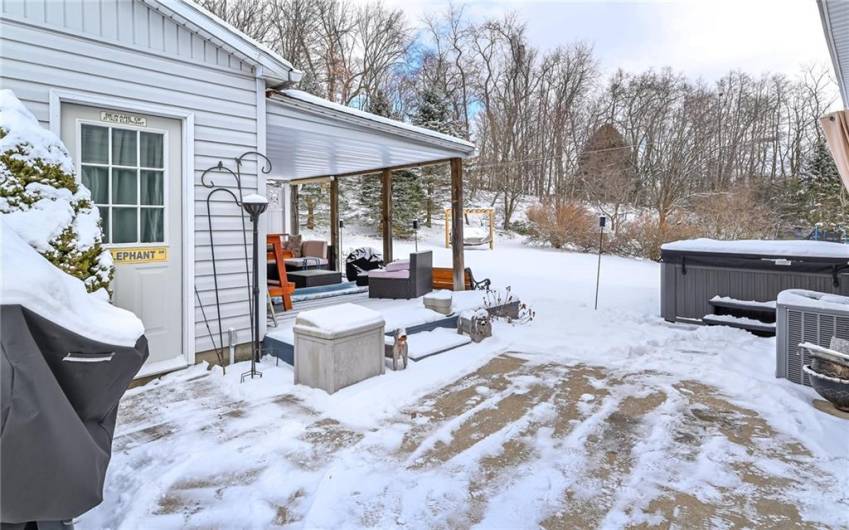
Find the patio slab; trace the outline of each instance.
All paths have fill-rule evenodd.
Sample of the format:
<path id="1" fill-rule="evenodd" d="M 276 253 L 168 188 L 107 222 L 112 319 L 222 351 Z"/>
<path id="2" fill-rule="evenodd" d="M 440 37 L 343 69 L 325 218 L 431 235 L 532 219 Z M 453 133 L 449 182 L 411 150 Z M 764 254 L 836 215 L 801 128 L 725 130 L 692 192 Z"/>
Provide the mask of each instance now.
<path id="1" fill-rule="evenodd" d="M 372 427 L 348 425 L 316 411 L 302 395 L 283 391 L 257 394 L 229 384 L 216 373 L 131 394 L 122 402 L 114 460 L 103 511 L 79 526 L 188 527 L 259 526 L 334 527 L 345 521 L 348 526 L 453 528 L 502 526 L 557 528 L 594 527 L 824 527 L 803 522 L 798 501 L 825 502 L 835 480 L 796 438 L 777 432 L 755 412 L 734 404 L 712 386 L 651 371 L 614 372 L 601 366 L 506 354 L 494 357 L 479 368 L 424 395 L 413 405 Z"/>

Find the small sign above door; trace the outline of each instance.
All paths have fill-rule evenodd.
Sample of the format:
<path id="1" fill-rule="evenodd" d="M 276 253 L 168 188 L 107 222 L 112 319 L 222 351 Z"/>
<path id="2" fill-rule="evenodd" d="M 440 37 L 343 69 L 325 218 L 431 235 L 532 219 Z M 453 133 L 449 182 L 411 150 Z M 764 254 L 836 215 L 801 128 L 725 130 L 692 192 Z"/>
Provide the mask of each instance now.
<path id="1" fill-rule="evenodd" d="M 100 117 L 101 121 L 106 122 L 124 125 L 128 125 L 142 127 L 147 127 L 147 119 L 144 117 L 123 113 L 108 111 L 100 111 Z"/>
<path id="2" fill-rule="evenodd" d="M 114 248 L 110 249 L 114 264 L 138 264 L 160 262 L 164 262 L 168 260 L 167 251 L 169 247 L 130 247 Z"/>

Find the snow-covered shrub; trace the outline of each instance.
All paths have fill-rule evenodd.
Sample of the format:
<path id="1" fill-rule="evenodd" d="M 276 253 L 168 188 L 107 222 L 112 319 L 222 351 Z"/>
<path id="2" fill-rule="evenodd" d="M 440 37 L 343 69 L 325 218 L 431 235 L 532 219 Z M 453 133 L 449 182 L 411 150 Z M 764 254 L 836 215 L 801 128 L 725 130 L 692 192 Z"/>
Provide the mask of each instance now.
<path id="1" fill-rule="evenodd" d="M 558 204 L 554 202 L 545 203 L 532 206 L 528 209 L 527 214 L 531 238 L 540 242 L 549 244 L 555 248 L 569 247 L 584 251 L 594 248 L 598 237 L 597 230 L 597 218 L 589 211 L 585 205 L 577 201 L 563 201 Z"/>
<path id="2" fill-rule="evenodd" d="M 20 102 L 11 90 L 0 90 L 0 211 L 6 224 L 38 252 L 63 271 L 83 281 L 89 293 L 108 287 L 115 270 L 109 252 L 103 248 L 99 212 L 92 202 L 89 190 L 82 184 L 76 173 L 68 151 L 56 135 L 40 126 L 34 115 Z"/>

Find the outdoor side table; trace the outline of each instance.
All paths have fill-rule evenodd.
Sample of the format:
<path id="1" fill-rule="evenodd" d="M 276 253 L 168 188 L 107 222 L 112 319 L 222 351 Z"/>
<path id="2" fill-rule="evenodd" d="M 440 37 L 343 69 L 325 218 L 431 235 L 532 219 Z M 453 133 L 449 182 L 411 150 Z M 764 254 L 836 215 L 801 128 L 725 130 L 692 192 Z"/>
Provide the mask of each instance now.
<path id="1" fill-rule="evenodd" d="M 384 373 L 384 333 L 385 323 L 381 314 L 373 310 L 354 304 L 348 303 L 302 312 L 297 315 L 294 327 L 294 383 L 319 388 L 331 394 L 340 389 L 371 377 Z"/>
<path id="2" fill-rule="evenodd" d="M 336 284 L 341 282 L 341 272 L 317 269 L 304 270 L 289 272 L 287 274 L 288 279 L 294 283 L 297 288 L 311 287 Z"/>

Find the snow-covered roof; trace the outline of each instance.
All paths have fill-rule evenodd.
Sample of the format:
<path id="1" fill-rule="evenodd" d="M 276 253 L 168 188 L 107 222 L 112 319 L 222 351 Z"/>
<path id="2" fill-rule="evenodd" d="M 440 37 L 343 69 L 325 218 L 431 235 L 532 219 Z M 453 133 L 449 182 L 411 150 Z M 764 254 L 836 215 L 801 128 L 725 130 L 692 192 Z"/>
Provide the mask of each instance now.
<path id="1" fill-rule="evenodd" d="M 298 82 L 302 76 L 302 72 L 296 69 L 291 63 L 269 48 L 250 37 L 191 0 L 141 0 L 153 9 L 200 33 L 213 42 L 239 55 L 258 67 L 258 75 L 275 83 Z"/>
<path id="2" fill-rule="evenodd" d="M 831 242 L 804 240 L 737 240 L 727 241 L 703 238 L 699 239 L 676 241 L 662 245 L 662 250 L 756 255 L 771 256 L 832 258 L 845 258 L 849 261 L 849 245 Z"/>
<path id="3" fill-rule="evenodd" d="M 272 93 L 267 102 L 267 152 L 273 167 L 269 178 L 280 180 L 297 180 L 314 177 L 340 176 L 373 172 L 386 168 L 409 167 L 456 158 L 466 158 L 474 153 L 474 144 L 463 139 L 340 105 L 298 90 L 290 89 Z"/>

